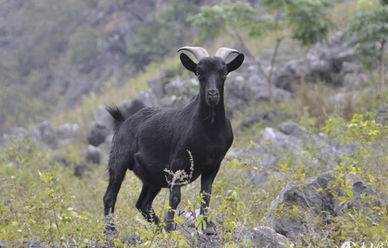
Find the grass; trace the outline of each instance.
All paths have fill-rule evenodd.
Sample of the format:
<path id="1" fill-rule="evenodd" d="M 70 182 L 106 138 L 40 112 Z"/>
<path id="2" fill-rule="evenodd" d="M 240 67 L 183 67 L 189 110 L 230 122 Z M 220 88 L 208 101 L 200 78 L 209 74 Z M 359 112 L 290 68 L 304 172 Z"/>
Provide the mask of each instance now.
<path id="1" fill-rule="evenodd" d="M 24 140 L 3 152 L 0 161 L 0 181 L 2 185 L 0 189 L 0 240 L 9 241 L 35 240 L 59 244 L 64 247 L 73 244 L 88 245 L 105 242 L 102 233 L 104 223 L 102 212 L 102 199 L 107 183 L 106 167 L 97 165 L 87 172 L 83 179 L 72 176 L 72 168 L 55 163 L 50 159 L 51 150 L 38 147 Z M 256 226 L 269 224 L 266 216 L 273 201 L 285 185 L 290 182 L 300 181 L 321 172 L 308 168 L 309 160 L 294 164 L 292 158 L 285 155 L 283 163 L 269 171 L 272 175 L 268 180 L 265 188 L 255 186 L 246 174 L 253 166 L 262 167 L 252 161 L 226 160 L 213 185 L 213 196 L 210 209 L 212 218 L 217 221 L 220 240 L 224 246 L 239 247 L 235 237 L 240 234 L 240 226 Z M 365 145 L 361 151 L 348 158 L 338 167 L 337 171 L 349 172 L 357 174 L 386 196 L 388 193 L 384 183 L 387 174 L 384 170 L 384 155 L 380 153 L 387 130 L 365 117 L 358 115 L 350 123 L 340 118 L 331 118 L 323 131 L 345 143 L 357 141 Z M 171 233 L 160 232 L 146 222 L 134 206 L 141 189 L 141 182 L 129 171 L 118 196 L 115 217 L 121 239 L 137 234 L 143 239 L 143 246 L 154 247 L 166 246 L 171 247 L 190 247 L 189 241 L 179 231 Z M 326 228 L 326 224 L 320 227 L 328 235 L 327 242 L 333 245 L 339 245 L 350 238 L 356 242 L 365 241 L 376 242 L 384 238 L 384 219 L 386 202 L 382 200 L 381 207 L 363 211 L 357 211 L 340 216 L 332 217 L 342 232 Z M 181 204 L 178 209 L 187 212 L 194 212 L 199 208 L 200 202 L 198 195 L 200 187 L 199 180 L 183 188 Z M 154 202 L 156 213 L 163 218 L 167 210 L 168 191 L 163 189 Z M 296 247 L 325 247 L 315 228 L 303 238 L 314 246 L 308 246 L 300 244 Z M 67 159 L 77 164 L 80 159 L 75 151 L 77 147 L 68 149 Z M 177 217 L 178 230 L 187 229 L 186 220 Z M 361 235 L 356 237 L 351 226 L 357 226 Z M 339 177 L 337 187 L 347 183 Z M 199 223 L 201 218 L 197 218 L 194 222 Z M 121 240 L 116 240 L 118 247 Z M 369 218 L 374 218 L 372 223 Z M 311 223 L 317 220 L 311 219 Z"/>

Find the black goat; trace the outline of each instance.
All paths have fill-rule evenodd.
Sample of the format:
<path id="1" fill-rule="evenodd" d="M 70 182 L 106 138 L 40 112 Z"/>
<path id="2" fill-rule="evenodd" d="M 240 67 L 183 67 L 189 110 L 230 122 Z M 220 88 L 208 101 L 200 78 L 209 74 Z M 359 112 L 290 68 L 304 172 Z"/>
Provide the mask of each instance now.
<path id="1" fill-rule="evenodd" d="M 115 120 L 116 128 L 109 159 L 109 184 L 104 197 L 104 215 L 108 216 L 113 213 L 118 192 L 127 170 L 131 170 L 144 182 L 136 207 L 149 222 L 160 223 L 152 208 L 152 202 L 162 188 L 170 188 L 169 204 L 171 208 L 168 212 L 165 221 L 165 229 L 169 231 L 175 228 L 173 217 L 181 198 L 181 186 L 193 181 L 201 175 L 201 191 L 203 198 L 200 213 L 206 217 L 210 199 L 212 184 L 220 166 L 221 162 L 233 141 L 233 135 L 230 121 L 225 117 L 224 100 L 224 82 L 228 73 L 237 69 L 243 63 L 244 55 L 233 49 L 220 47 L 214 57 L 210 57 L 207 51 L 200 47 L 181 47 L 178 52 L 184 51 L 191 52 L 199 61 L 197 65 L 184 53 L 180 54 L 181 62 L 186 69 L 195 73 L 200 83 L 200 90 L 198 95 L 186 106 L 178 108 L 153 108 L 147 107 L 142 109 L 126 120 L 117 107 L 106 108 Z M 238 54 L 229 64 L 224 61 L 230 54 Z M 173 178 L 175 172 L 185 172 L 183 178 Z M 106 231 L 115 231 L 113 223 L 108 223 Z M 207 226 L 213 228 L 209 222 Z"/>

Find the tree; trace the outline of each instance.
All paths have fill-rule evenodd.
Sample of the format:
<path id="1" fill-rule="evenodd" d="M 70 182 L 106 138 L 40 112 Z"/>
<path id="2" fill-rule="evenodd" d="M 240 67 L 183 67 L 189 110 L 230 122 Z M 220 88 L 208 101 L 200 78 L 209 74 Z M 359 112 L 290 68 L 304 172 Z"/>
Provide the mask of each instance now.
<path id="1" fill-rule="evenodd" d="M 352 43 L 358 53 L 363 57 L 364 65 L 365 67 L 370 68 L 377 65 L 379 68 L 379 82 L 378 97 L 381 97 L 383 93 L 385 81 L 385 53 L 388 34 L 388 0 L 380 0 L 380 4 L 370 5 L 366 5 L 359 1 L 359 7 L 361 4 L 363 9 L 352 19 L 352 23 L 349 28 L 350 32 L 355 35 L 355 41 Z"/>
<path id="2" fill-rule="evenodd" d="M 284 9 L 286 5 L 285 1 L 279 0 L 263 0 L 263 4 L 272 15 L 272 25 L 267 25 L 267 27 L 275 33 L 276 41 L 270 64 L 270 70 L 268 74 L 262 73 L 267 77 L 268 87 L 269 101 L 273 104 L 273 83 L 272 79 L 274 72 L 274 68 L 276 63 L 276 59 L 282 42 L 287 35 L 285 31 L 287 27 L 287 21 L 284 14 Z"/>
<path id="3" fill-rule="evenodd" d="M 287 17 L 290 29 L 292 30 L 292 38 L 300 42 L 301 46 L 310 47 L 315 44 L 323 40 L 326 36 L 332 24 L 330 20 L 328 11 L 330 6 L 328 1 L 324 0 L 293 0 L 288 2 L 286 6 Z"/>
<path id="4" fill-rule="evenodd" d="M 199 43 L 209 39 L 213 39 L 225 32 L 234 37 L 243 48 L 245 53 L 249 53 L 249 52 L 242 37 L 243 32 L 247 33 L 251 36 L 259 36 L 268 30 L 268 25 L 270 25 L 270 21 L 267 16 L 259 17 L 255 9 L 246 3 L 238 2 L 233 3 L 228 0 L 224 0 L 219 4 L 210 7 L 208 6 L 202 7 L 200 13 L 192 16 L 189 19 L 199 31 Z"/>
<path id="5" fill-rule="evenodd" d="M 258 11 L 246 3 L 225 1 L 218 5 L 210 7 L 202 7 L 200 13 L 190 18 L 199 31 L 200 40 L 218 37 L 222 32 L 226 32 L 232 35 L 245 49 L 246 47 L 242 38 L 241 32 L 245 32 L 252 37 L 258 37 L 271 31 L 275 33 L 276 41 L 270 64 L 270 71 L 267 73 L 260 67 L 267 80 L 268 86 L 269 100 L 273 102 L 272 89 L 272 77 L 278 52 L 282 41 L 286 38 L 287 34 L 286 30 L 291 29 L 293 39 L 300 41 L 301 45 L 308 47 L 320 41 L 326 36 L 331 24 L 328 15 L 328 9 L 329 5 L 326 0 L 263 0 L 263 4 L 269 14 L 259 15 Z"/>
<path id="6" fill-rule="evenodd" d="M 288 2 L 286 6 L 287 12 L 287 17 L 290 29 L 292 30 L 292 38 L 300 43 L 302 47 L 306 48 L 304 55 L 304 74 L 301 80 L 303 86 L 305 83 L 305 76 L 307 73 L 308 62 L 307 61 L 307 55 L 311 47 L 315 44 L 323 40 L 326 36 L 332 23 L 329 18 L 328 12 L 330 4 L 325 0 L 293 0 Z"/>
<path id="7" fill-rule="evenodd" d="M 138 70 L 144 69 L 148 64 L 154 61 L 159 61 L 167 54 L 176 47 L 182 46 L 182 40 L 185 40 L 190 33 L 188 30 L 189 23 L 186 19 L 188 14 L 189 15 L 197 12 L 198 7 L 186 1 L 172 1 L 162 13 L 153 20 L 151 24 L 139 29 L 131 38 L 127 44 L 128 61 Z"/>

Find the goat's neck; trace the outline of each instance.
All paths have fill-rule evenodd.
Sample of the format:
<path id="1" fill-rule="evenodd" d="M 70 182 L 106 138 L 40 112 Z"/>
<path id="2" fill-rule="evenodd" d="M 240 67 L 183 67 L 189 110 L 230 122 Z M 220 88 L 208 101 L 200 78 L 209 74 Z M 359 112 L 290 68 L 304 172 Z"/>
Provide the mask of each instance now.
<path id="1" fill-rule="evenodd" d="M 211 107 L 208 106 L 206 102 L 205 98 L 200 95 L 197 100 L 199 101 L 199 103 L 198 114 L 200 119 L 204 124 L 212 126 L 217 126 L 225 122 L 225 117 L 224 100 L 222 94 L 220 100 L 220 101 L 217 106 Z"/>

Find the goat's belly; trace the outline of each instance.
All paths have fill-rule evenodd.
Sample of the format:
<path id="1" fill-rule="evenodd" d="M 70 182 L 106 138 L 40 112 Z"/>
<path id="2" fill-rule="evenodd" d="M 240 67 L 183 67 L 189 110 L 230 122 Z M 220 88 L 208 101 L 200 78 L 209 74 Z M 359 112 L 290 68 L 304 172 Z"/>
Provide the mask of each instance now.
<path id="1" fill-rule="evenodd" d="M 140 179 L 144 182 L 148 184 L 153 185 L 156 187 L 166 187 L 167 184 L 165 176 L 164 170 L 167 166 L 167 163 L 165 162 L 156 161 L 155 159 L 142 153 L 136 153 L 134 157 L 135 163 L 133 170 L 134 174 Z"/>
<path id="2" fill-rule="evenodd" d="M 193 153 L 192 162 L 189 156 L 177 157 L 169 161 L 160 162 L 153 158 L 142 153 L 135 153 L 135 165 L 133 170 L 136 176 L 146 183 L 158 187 L 169 187 L 172 185 L 185 185 L 190 183 L 197 179 L 202 173 L 211 171 L 217 169 L 221 160 L 223 159 L 223 156 L 196 156 Z"/>

